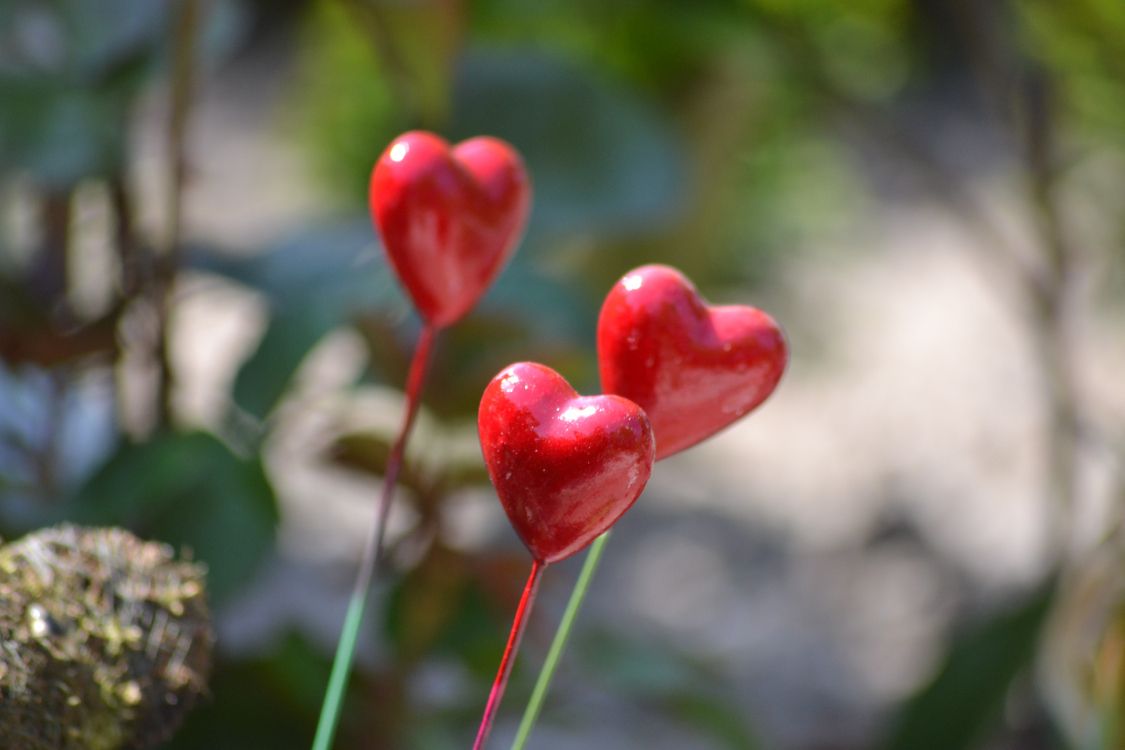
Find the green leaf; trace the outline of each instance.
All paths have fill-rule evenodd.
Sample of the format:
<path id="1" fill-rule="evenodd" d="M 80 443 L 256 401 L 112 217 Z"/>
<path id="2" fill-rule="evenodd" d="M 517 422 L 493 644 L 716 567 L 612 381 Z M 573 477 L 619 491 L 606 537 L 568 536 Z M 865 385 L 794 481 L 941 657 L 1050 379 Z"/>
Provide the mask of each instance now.
<path id="1" fill-rule="evenodd" d="M 442 544 L 436 544 L 428 550 L 424 559 L 392 588 L 387 599 L 382 622 L 382 632 L 395 651 L 397 660 L 409 664 L 430 656 L 442 655 L 458 660 L 476 680 L 486 685 L 495 673 L 497 653 L 503 648 L 509 619 L 520 594 L 522 579 L 527 564 L 525 556 L 501 554 L 483 558 L 467 556 Z"/>
<path id="2" fill-rule="evenodd" d="M 711 738 L 720 746 L 734 750 L 759 750 L 762 746 L 746 716 L 745 710 L 730 703 L 720 675 L 699 660 L 670 646 L 604 632 L 585 637 L 579 646 L 578 654 L 587 669 L 601 678 L 617 693 L 634 696 L 653 704 L 664 714 L 673 717 L 683 725 Z"/>
<path id="3" fill-rule="evenodd" d="M 712 737 L 720 746 L 736 750 L 760 750 L 762 745 L 752 732 L 745 717 L 745 711 L 737 708 L 723 700 L 711 696 L 694 694 L 687 692 L 669 696 L 668 701 L 670 712 L 684 724 Z"/>
<path id="4" fill-rule="evenodd" d="M 439 545 L 434 545 L 419 564 L 393 587 L 388 598 L 385 612 L 384 631 L 395 650 L 397 659 L 406 664 L 413 664 L 442 645 L 468 608 L 471 582 L 467 561 L 462 554 Z"/>
<path id="5" fill-rule="evenodd" d="M 353 20 L 360 25 L 377 53 L 388 76 L 397 79 L 398 91 L 414 115 L 411 119 L 423 127 L 434 129 L 444 122 L 448 115 L 454 64 L 461 47 L 464 30 L 464 0 L 425 0 L 421 2 L 403 3 L 392 0 L 355 0 L 351 3 Z"/>
<path id="6" fill-rule="evenodd" d="M 379 248 L 369 221 L 361 220 L 314 228 L 291 235 L 260 255 L 241 259 L 207 248 L 193 248 L 189 261 L 194 268 L 222 275 L 264 293 L 270 305 L 270 319 L 262 340 L 237 374 L 233 391 L 235 403 L 255 417 L 265 418 L 277 404 L 307 352 L 329 332 L 351 322 L 362 311 L 378 310 L 383 316 L 398 320 L 407 315 L 408 307 Z"/>
<path id="7" fill-rule="evenodd" d="M 449 421 L 475 420 L 481 392 L 492 377 L 511 362 L 526 360 L 548 362 L 579 389 L 597 389 L 596 370 L 593 363 L 594 335 L 599 301 L 584 293 L 580 284 L 561 280 L 537 269 L 517 256 L 516 261 L 504 271 L 473 313 L 456 325 L 442 332 L 435 349 L 434 363 L 428 374 L 425 398 L 427 408 Z M 387 379 L 393 383 L 402 383 L 401 376 Z"/>
<path id="8" fill-rule="evenodd" d="M 124 444 L 93 476 L 75 500 L 71 518 L 80 523 L 95 525 L 117 525 L 129 528 L 144 538 L 159 539 L 190 551 L 208 566 L 208 589 L 212 600 L 219 604 L 229 600 L 250 579 L 264 555 L 271 549 L 279 517 L 275 496 L 260 460 L 237 457 L 213 435 L 200 433 L 164 434 L 143 444 Z"/>
<path id="9" fill-rule="evenodd" d="M 981 745 L 997 722 L 1005 699 L 1014 681 L 1030 664 L 1035 654 L 1038 637 L 1053 602 L 1054 586 L 1053 581 L 1018 607 L 1004 611 L 968 630 L 955 640 L 935 678 L 907 703 L 898 718 L 882 750 L 967 750 Z"/>
<path id="10" fill-rule="evenodd" d="M 61 0 L 50 2 L 18 0 L 6 4 L 0 20 L 0 96 L 4 111 L 0 121 L 0 171 L 10 169 L 28 172 L 37 183 L 65 189 L 86 178 L 115 176 L 124 170 L 131 111 L 146 79 L 158 67 L 170 48 L 168 41 L 174 3 L 145 0 Z M 228 53 L 245 26 L 232 0 L 211 3 L 199 36 L 199 63 Z"/>
<path id="11" fill-rule="evenodd" d="M 329 332 L 342 322 L 337 316 L 311 306 L 279 311 L 268 320 L 266 331 L 252 355 L 244 362 L 235 379 L 232 394 L 234 401 L 241 409 L 259 419 L 264 419 L 273 409 L 286 391 L 294 373 L 310 350 Z"/>
<path id="12" fill-rule="evenodd" d="M 661 114 L 628 91 L 610 85 L 585 70 L 548 55 L 533 51 L 495 52 L 475 51 L 464 58 L 456 81 L 450 136 L 455 140 L 489 132 L 514 144 L 525 158 L 537 196 L 531 219 L 531 232 L 618 233 L 664 225 L 678 216 L 684 198 L 685 168 L 681 145 Z"/>
<path id="13" fill-rule="evenodd" d="M 86 177 L 118 174 L 123 168 L 131 106 L 160 49 L 167 24 L 166 4 L 135 0 L 108 0 L 96 3 L 66 0 L 52 4 L 16 2 L 0 32 L 0 47 L 10 53 L 10 63 L 0 68 L 0 101 L 4 101 L 4 117 L 0 118 L 0 166 L 28 171 L 41 184 L 65 188 Z"/>
<path id="14" fill-rule="evenodd" d="M 321 692 L 328 679 L 330 663 L 302 637 L 290 635 L 266 657 L 251 660 L 219 663 L 209 685 L 213 698 L 193 711 L 165 750 L 241 750 L 260 747 L 275 750 L 307 750 L 314 731 Z"/>
<path id="15" fill-rule="evenodd" d="M 629 638 L 603 631 L 590 634 L 582 641 L 579 652 L 584 665 L 596 674 L 616 691 L 625 694 L 654 697 L 677 692 L 700 683 L 698 668 L 673 649 L 637 638 Z"/>
<path id="16" fill-rule="evenodd" d="M 5 104 L 5 115 L 0 120 L 0 168 L 26 170 L 41 184 L 66 188 L 87 177 L 115 174 L 122 168 L 125 153 L 127 92 L 106 92 L 95 89 L 77 87 L 41 79 L 13 80 L 0 78 L 0 98 Z"/>
<path id="17" fill-rule="evenodd" d="M 394 436 L 369 431 L 343 435 L 335 440 L 330 450 L 333 461 L 342 466 L 358 471 L 369 473 L 380 477 L 384 476 L 393 445 Z M 428 493 L 432 488 L 432 479 L 425 475 L 425 469 L 416 461 L 407 460 L 401 465 L 398 482 L 417 493 Z"/>

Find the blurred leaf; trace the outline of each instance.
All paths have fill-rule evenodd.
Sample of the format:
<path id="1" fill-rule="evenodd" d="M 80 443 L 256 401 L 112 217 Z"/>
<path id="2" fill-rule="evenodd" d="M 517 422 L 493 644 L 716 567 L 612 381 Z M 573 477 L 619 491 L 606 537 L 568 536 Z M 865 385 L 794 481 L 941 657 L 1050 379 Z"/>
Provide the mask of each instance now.
<path id="1" fill-rule="evenodd" d="M 410 121 L 410 114 L 399 100 L 389 71 L 368 34 L 364 33 L 344 3 L 333 0 L 321 0 L 315 3 L 308 19 L 295 112 L 312 152 L 314 166 L 341 202 L 356 208 L 366 205 L 368 180 L 372 166 L 387 144 L 402 131 L 418 125 Z"/>
<path id="2" fill-rule="evenodd" d="M 471 581 L 465 556 L 438 543 L 430 548 L 424 559 L 395 586 L 388 599 L 386 612 L 385 631 L 394 647 L 397 658 L 403 664 L 412 664 L 431 652 L 448 637 L 450 631 L 457 628 L 457 619 L 465 615 Z"/>
<path id="3" fill-rule="evenodd" d="M 547 362 L 579 388 L 596 389 L 597 385 L 593 354 L 598 300 L 585 293 L 582 286 L 538 268 L 533 260 L 517 255 L 470 316 L 442 334 L 428 381 L 426 403 L 434 411 L 447 419 L 475 419 L 481 393 L 493 376 L 510 363 L 529 360 Z"/>
<path id="4" fill-rule="evenodd" d="M 1066 114 L 1080 125 L 1103 138 L 1106 143 L 1125 146 L 1125 63 L 1120 53 L 1125 41 L 1125 5 L 1117 0 L 1071 0 L 1066 3 L 1053 3 L 1042 0 L 1019 0 L 1014 6 L 1029 54 L 1048 66 L 1059 84 L 1057 88 L 1067 108 Z"/>
<path id="5" fill-rule="evenodd" d="M 11 66 L 92 80 L 104 71 L 117 66 L 120 60 L 134 57 L 138 50 L 155 48 L 163 41 L 169 20 L 169 3 L 144 0 L 101 0 L 95 3 L 84 0 L 59 0 L 48 3 L 37 0 L 8 0 L 0 21 L 0 40 L 6 53 L 1 58 L 10 62 Z"/>
<path id="6" fill-rule="evenodd" d="M 402 307 L 402 297 L 395 286 L 392 273 L 386 265 L 371 222 L 363 217 L 330 224 L 308 227 L 284 236 L 275 244 L 249 256 L 241 256 L 220 249 L 204 247 L 192 248 L 189 260 L 194 267 L 223 275 L 264 293 L 272 305 L 279 307 L 295 300 L 300 302 L 332 292 L 334 296 L 323 301 L 328 310 L 347 309 L 364 300 L 370 300 L 386 307 Z"/>
<path id="7" fill-rule="evenodd" d="M 161 40 L 166 23 L 164 4 L 127 0 L 107 0 L 104 4 L 71 0 L 53 4 L 17 2 L 10 23 L 0 33 L 0 47 L 6 44 L 10 65 L 0 65 L 0 100 L 5 104 L 5 116 L 0 119 L 0 167 L 30 171 L 38 183 L 65 188 L 86 177 L 114 175 L 123 169 L 130 108 Z"/>
<path id="8" fill-rule="evenodd" d="M 723 700 L 711 696 L 694 694 L 687 692 L 670 696 L 667 701 L 671 713 L 683 723 L 713 738 L 720 746 L 736 750 L 760 750 L 763 746 L 750 729 L 744 711 Z"/>
<path id="9" fill-rule="evenodd" d="M 1097 745 L 1098 750 L 1116 750 L 1125 744 L 1125 602 L 1118 602 L 1103 632 L 1098 639 L 1087 679 L 1090 702 L 1096 711 L 1100 741 Z"/>
<path id="10" fill-rule="evenodd" d="M 234 401 L 255 417 L 264 418 L 276 405 L 307 352 L 329 332 L 352 321 L 362 311 L 379 310 L 383 316 L 401 320 L 409 309 L 375 240 L 374 232 L 368 221 L 355 221 L 298 232 L 264 253 L 248 258 L 237 258 L 199 247 L 191 253 L 191 264 L 198 269 L 218 273 L 264 293 L 270 305 L 270 321 L 256 350 L 240 369 L 234 385 Z"/>
<path id="11" fill-rule="evenodd" d="M 673 221 L 681 209 L 686 172 L 681 145 L 660 113 L 627 91 L 611 86 L 591 73 L 542 52 L 474 52 L 464 58 L 456 82 L 450 136 L 455 141 L 486 132 L 512 142 L 525 158 L 536 193 L 530 233 L 623 233 L 640 229 L 648 231 Z"/>
<path id="12" fill-rule="evenodd" d="M 886 750 L 965 750 L 979 746 L 986 740 L 989 729 L 997 722 L 1005 699 L 1015 679 L 1029 667 L 1035 655 L 1039 634 L 1053 602 L 1055 588 L 1053 581 L 1018 607 L 1000 613 L 968 630 L 953 642 L 935 678 L 909 701 L 901 712 L 888 740 L 881 746 Z"/>
<path id="13" fill-rule="evenodd" d="M 60 0 L 51 3 L 11 0 L 0 28 L 0 100 L 4 105 L 4 116 L 0 118 L 0 169 L 28 171 L 39 184 L 65 188 L 89 177 L 106 177 L 120 174 L 124 168 L 132 107 L 148 75 L 162 62 L 174 3 L 145 0 Z M 211 3 L 199 44 L 203 61 L 228 53 L 244 27 L 233 0 Z"/>
<path id="14" fill-rule="evenodd" d="M 563 348 L 550 337 L 542 337 L 536 340 L 529 330 L 519 308 L 510 308 L 506 314 L 486 313 L 474 314 L 442 333 L 434 354 L 434 361 L 428 377 L 424 399 L 426 406 L 445 419 L 470 419 L 475 416 L 484 387 L 504 367 L 514 361 L 529 359 L 552 361 L 546 351 L 553 346 Z"/>
<path id="15" fill-rule="evenodd" d="M 662 97 L 681 93 L 697 81 L 702 68 L 727 53 L 730 45 L 743 45 L 746 41 L 744 29 L 737 26 L 741 16 L 738 0 L 696 0 L 691 3 L 654 3 L 556 2 L 528 4 L 519 0 L 479 0 L 471 5 L 475 35 L 492 43 L 505 45 L 520 44 L 556 48 L 572 59 L 582 59 L 599 70 L 607 70 Z"/>
<path id="16" fill-rule="evenodd" d="M 337 438 L 330 449 L 332 460 L 341 466 L 379 476 L 384 476 L 395 436 L 368 432 L 347 434 Z M 417 493 L 425 494 L 432 490 L 432 480 L 424 475 L 418 462 L 408 460 L 403 462 L 399 475 L 399 483 Z"/>
<path id="17" fill-rule="evenodd" d="M 273 410 L 307 352 L 331 330 L 355 323 L 368 345 L 372 372 L 380 379 L 398 386 L 404 381 L 417 323 L 367 219 L 361 219 L 300 232 L 260 255 L 243 259 L 208 248 L 195 248 L 189 255 L 193 268 L 219 274 L 264 293 L 270 305 L 270 318 L 259 346 L 238 372 L 233 392 L 236 405 L 262 419 Z M 532 358 L 549 362 L 579 385 L 596 386 L 591 355 L 597 305 L 579 290 L 532 268 L 532 264 L 516 262 L 506 269 L 475 313 L 440 335 L 428 377 L 425 405 L 444 418 L 474 416 L 483 386 L 503 367 L 513 361 Z M 401 325 L 409 317 L 411 326 Z"/>
<path id="18" fill-rule="evenodd" d="M 657 696 L 679 691 L 686 686 L 694 686 L 699 682 L 697 669 L 671 649 L 636 638 L 628 638 L 606 631 L 592 633 L 582 641 L 580 654 L 583 664 L 605 681 L 616 691 L 626 694 Z"/>
<path id="19" fill-rule="evenodd" d="M 666 644 L 657 644 L 608 632 L 599 632 L 584 638 L 579 647 L 579 657 L 586 668 L 606 682 L 616 692 L 654 703 L 665 713 L 683 724 L 711 737 L 722 746 L 736 750 L 757 750 L 762 747 L 747 719 L 745 710 L 730 704 L 717 673 L 696 659 Z"/>
<path id="20" fill-rule="evenodd" d="M 0 118 L 0 168 L 30 172 L 38 183 L 56 187 L 69 187 L 85 177 L 116 175 L 124 166 L 127 110 L 133 90 L 127 85 L 115 90 L 83 88 L 41 80 L 13 80 L 0 78 L 0 99 L 5 105 L 4 117 Z"/>
<path id="21" fill-rule="evenodd" d="M 524 154 L 536 195 L 528 234 L 534 238 L 541 232 L 587 235 L 657 229 L 675 220 L 684 202 L 686 171 L 684 151 L 666 116 L 631 92 L 600 79 L 597 74 L 539 50 L 495 52 L 475 51 L 461 57 L 455 71 L 451 112 L 447 126 L 435 128 L 454 141 L 482 134 L 496 135 L 512 142 Z M 398 68 L 376 53 L 371 30 L 326 2 L 314 19 L 305 91 L 300 109 L 308 114 L 311 145 L 344 199 L 361 204 L 365 198 L 367 177 L 376 158 L 397 131 L 419 125 L 403 113 L 411 106 L 403 97 L 430 98 L 428 91 L 399 93 L 394 81 L 405 73 L 413 83 L 436 76 L 418 72 L 403 53 Z M 395 48 L 422 50 L 417 35 L 452 33 L 420 25 L 406 35 L 392 22 L 380 31 Z M 448 49 L 447 42 L 438 40 L 425 51 L 441 66 Z M 442 4 L 440 28 L 459 13 Z M 369 6 L 386 15 L 385 5 L 373 1 Z"/>
<path id="22" fill-rule="evenodd" d="M 233 388 L 233 400 L 240 408 L 259 419 L 264 419 L 272 410 L 286 390 L 297 368 L 311 349 L 329 332 L 341 324 L 342 320 L 328 311 L 313 304 L 303 308 L 279 311 L 269 319 L 266 330 L 254 352 L 239 370 Z"/>
<path id="23" fill-rule="evenodd" d="M 503 648 L 509 621 L 522 590 L 528 562 L 523 555 L 498 554 L 485 558 L 471 557 L 438 543 L 431 547 L 423 561 L 394 587 L 388 600 L 383 627 L 397 654 L 408 663 L 428 655 L 444 655 L 458 659 L 475 678 L 483 682 L 491 679 L 495 672 L 497 655 Z"/>
<path id="24" fill-rule="evenodd" d="M 382 61 L 382 68 L 395 80 L 397 93 L 405 106 L 411 111 L 418 126 L 433 129 L 440 127 L 448 115 L 454 61 L 461 45 L 463 29 L 463 0 L 424 0 L 407 4 L 382 0 L 349 0 L 345 3 L 352 11 L 351 16 Z"/>
<path id="25" fill-rule="evenodd" d="M 208 566 L 208 586 L 211 599 L 220 605 L 235 595 L 254 573 L 261 558 L 271 549 L 278 520 L 277 502 L 260 460 L 239 458 L 214 436 L 204 433 L 163 434 L 144 444 L 125 444 L 101 467 L 78 495 L 72 512 L 74 520 L 81 523 L 124 526 L 147 538 L 161 539 L 178 547 L 186 547 Z"/>
<path id="26" fill-rule="evenodd" d="M 289 635 L 268 657 L 245 661 L 220 663 L 210 682 L 212 699 L 190 714 L 184 726 L 166 746 L 169 750 L 242 750 L 259 747 L 274 750 L 304 750 L 309 746 L 315 729 L 320 699 L 330 671 L 329 660 L 301 638 Z"/>
<path id="27" fill-rule="evenodd" d="M 478 308 L 480 316 L 502 319 L 509 324 L 521 324 L 533 340 L 579 341 L 591 337 L 596 324 L 599 300 L 583 292 L 577 279 L 562 278 L 563 274 L 533 259 L 532 254 L 521 250 L 485 295 Z"/>
<path id="28" fill-rule="evenodd" d="M 456 325 L 440 332 L 423 399 L 428 410 L 447 420 L 474 419 L 482 390 L 492 377 L 510 362 L 530 359 L 550 363 L 579 387 L 595 384 L 592 354 L 597 304 L 577 287 L 536 272 L 527 263 L 514 262 L 500 277 L 475 311 Z M 383 314 L 361 315 L 356 324 L 368 347 L 372 369 L 387 383 L 400 385 L 405 381 L 414 334 L 402 332 L 396 321 Z"/>
<path id="29" fill-rule="evenodd" d="M 459 457 L 448 465 L 444 474 L 442 486 L 445 491 L 450 492 L 461 489 L 473 487 L 486 487 L 490 485 L 490 479 L 483 458 L 478 453 L 471 457 L 465 456 Z"/>

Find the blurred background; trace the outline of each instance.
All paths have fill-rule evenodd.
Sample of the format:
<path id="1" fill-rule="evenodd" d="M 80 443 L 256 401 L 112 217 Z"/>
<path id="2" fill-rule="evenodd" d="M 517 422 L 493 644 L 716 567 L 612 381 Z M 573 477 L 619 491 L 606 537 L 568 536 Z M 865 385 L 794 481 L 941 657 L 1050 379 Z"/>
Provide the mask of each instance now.
<path id="1" fill-rule="evenodd" d="M 488 486 L 474 435 L 477 398 L 490 377 L 511 360 L 536 359 L 557 368 L 585 393 L 598 391 L 593 332 L 602 295 L 630 267 L 655 260 L 680 266 L 713 302 L 756 304 L 787 328 L 793 361 L 777 393 L 754 414 L 714 439 L 658 466 L 646 495 L 619 525 L 531 746 L 535 748 L 885 750 L 1125 749 L 1125 5 L 1119 0 L 699 0 L 543 0 L 0 0 L 0 533 L 6 540 L 60 520 L 121 525 L 206 561 L 221 651 L 207 704 L 193 713 L 170 748 L 308 748 L 387 449 L 402 408 L 400 389 L 418 322 L 389 272 L 365 209 L 367 174 L 388 141 L 404 129 L 430 128 L 453 140 L 483 133 L 506 137 L 524 154 L 537 192 L 529 231 L 515 259 L 473 315 L 441 337 L 390 526 L 391 564 L 367 621 L 337 748 L 465 748 L 473 733 L 529 563 Z M 509 742 L 580 563 L 551 569 L 493 740 Z"/>

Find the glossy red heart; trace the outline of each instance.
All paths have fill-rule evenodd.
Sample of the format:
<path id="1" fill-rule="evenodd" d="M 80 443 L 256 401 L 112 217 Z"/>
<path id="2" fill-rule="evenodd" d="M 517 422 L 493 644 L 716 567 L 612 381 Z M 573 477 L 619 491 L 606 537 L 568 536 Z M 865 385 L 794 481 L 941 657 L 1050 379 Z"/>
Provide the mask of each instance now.
<path id="1" fill-rule="evenodd" d="M 519 154 L 508 144 L 492 137 L 476 137 L 452 147 L 436 135 L 414 130 L 398 137 L 388 146 L 373 168 L 369 190 L 370 209 L 393 267 L 424 320 L 437 327 L 449 326 L 472 308 L 512 255 L 525 227 L 531 203 L 531 186 Z"/>
<path id="2" fill-rule="evenodd" d="M 725 427 L 761 404 L 774 390 L 787 364 L 787 343 L 777 323 L 764 312 L 749 306 L 708 306 L 689 280 L 674 268 L 650 264 L 629 272 L 615 285 L 606 298 L 599 317 L 597 343 L 603 391 L 624 396 L 643 408 L 651 421 L 657 442 L 656 459 L 663 458 L 692 446 Z"/>
<path id="3" fill-rule="evenodd" d="M 637 405 L 619 396 L 579 396 L 563 377 L 550 368 L 534 363 L 515 363 L 494 377 L 483 393 L 478 416 L 479 435 L 488 472 L 511 523 L 536 560 L 549 564 L 575 554 L 612 526 L 639 497 L 649 478 L 654 458 L 653 433 L 647 417 Z"/>

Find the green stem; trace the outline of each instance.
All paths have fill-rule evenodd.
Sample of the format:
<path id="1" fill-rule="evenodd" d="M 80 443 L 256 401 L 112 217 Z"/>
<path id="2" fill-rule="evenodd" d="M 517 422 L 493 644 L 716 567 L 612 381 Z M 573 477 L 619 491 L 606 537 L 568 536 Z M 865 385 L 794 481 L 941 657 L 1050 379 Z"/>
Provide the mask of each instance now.
<path id="1" fill-rule="evenodd" d="M 416 345 L 407 378 L 405 415 L 397 437 L 387 460 L 382 490 L 377 506 L 372 528 L 366 540 L 333 664 L 313 743 L 312 750 L 330 750 L 338 723 L 343 695 L 353 662 L 358 635 L 363 618 L 368 592 L 381 560 L 387 521 L 397 479 L 403 463 L 406 445 L 418 410 L 424 379 L 437 329 L 428 324 L 423 329 Z"/>
<path id="2" fill-rule="evenodd" d="M 611 532 L 607 531 L 595 540 L 586 556 L 584 564 L 568 603 L 564 614 L 536 683 L 512 746 L 512 750 L 523 750 L 537 720 L 548 690 L 573 626 L 586 595 L 590 583 L 598 567 L 603 551 Z"/>
<path id="3" fill-rule="evenodd" d="M 357 590 L 352 593 L 338 644 L 321 712 L 321 717 L 313 743 L 314 750 L 328 750 L 333 740 L 347 681 L 349 676 L 356 644 L 366 605 L 367 589 Z"/>

